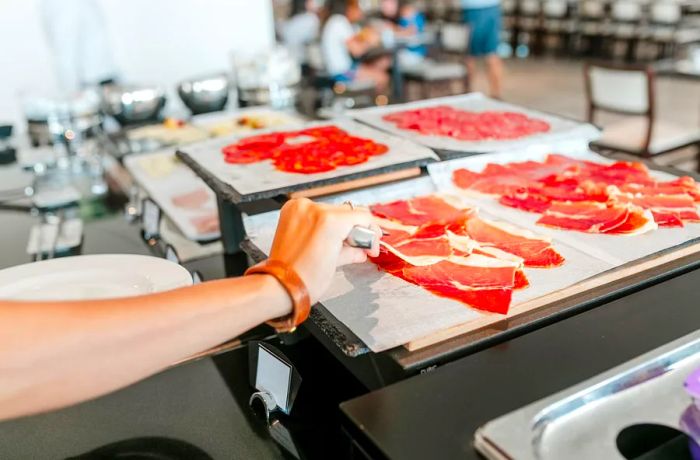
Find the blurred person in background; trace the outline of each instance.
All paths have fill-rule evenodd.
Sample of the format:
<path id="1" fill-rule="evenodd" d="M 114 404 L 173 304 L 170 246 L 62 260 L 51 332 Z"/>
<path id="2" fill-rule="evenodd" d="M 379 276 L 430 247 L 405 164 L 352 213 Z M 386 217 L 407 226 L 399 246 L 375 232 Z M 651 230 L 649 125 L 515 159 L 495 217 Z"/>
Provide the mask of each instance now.
<path id="1" fill-rule="evenodd" d="M 415 7 L 414 2 L 409 0 L 382 0 L 380 6 L 380 10 L 382 17 L 393 30 L 395 35 L 404 39 L 419 39 L 421 35 L 425 32 L 425 15 Z M 398 54 L 399 63 L 401 67 L 409 67 L 423 64 L 427 55 L 427 48 L 424 44 L 416 43 L 408 46 L 400 50 Z"/>
<path id="2" fill-rule="evenodd" d="M 321 16 L 323 13 L 323 0 L 294 0 L 291 17 L 283 23 L 280 31 L 280 35 L 283 43 L 300 63 L 306 63 L 307 60 L 306 51 L 308 45 L 318 40 L 320 34 L 321 22 Z"/>
<path id="3" fill-rule="evenodd" d="M 326 69 L 335 83 L 349 83 L 359 81 L 373 81 L 378 92 L 382 93 L 386 91 L 389 81 L 388 68 L 391 60 L 386 57 L 382 57 L 369 61 L 362 62 L 358 60 L 370 50 L 381 46 L 381 36 L 375 29 L 359 26 L 365 16 L 357 0 L 329 0 L 327 4 L 328 12 L 328 17 L 323 26 L 321 37 L 321 49 Z"/>
<path id="4" fill-rule="evenodd" d="M 43 25 L 61 87 L 67 93 L 72 93 L 90 86 L 112 82 L 117 77 L 117 70 L 112 57 L 112 50 L 109 43 L 105 19 L 97 0 L 42 0 L 40 4 Z"/>
<path id="5" fill-rule="evenodd" d="M 466 64 L 471 79 L 476 76 L 476 59 L 484 58 L 486 65 L 490 91 L 490 95 L 495 98 L 501 98 L 503 74 L 503 65 L 497 51 L 500 40 L 501 20 L 501 11 L 500 0 L 461 0 L 464 22 L 470 27 L 469 48 Z"/>

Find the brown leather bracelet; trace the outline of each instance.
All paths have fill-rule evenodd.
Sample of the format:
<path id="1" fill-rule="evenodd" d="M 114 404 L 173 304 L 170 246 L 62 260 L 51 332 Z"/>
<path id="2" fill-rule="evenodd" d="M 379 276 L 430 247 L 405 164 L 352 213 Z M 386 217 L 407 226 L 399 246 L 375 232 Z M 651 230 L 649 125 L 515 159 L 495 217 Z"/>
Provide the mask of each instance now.
<path id="1" fill-rule="evenodd" d="M 263 274 L 267 274 L 272 276 L 279 281 L 292 299 L 293 307 L 292 313 L 288 316 L 272 320 L 267 323 L 273 327 L 279 332 L 290 332 L 307 319 L 310 313 L 311 306 L 310 297 L 306 286 L 294 269 L 282 262 L 268 259 L 248 269 L 244 275 Z"/>

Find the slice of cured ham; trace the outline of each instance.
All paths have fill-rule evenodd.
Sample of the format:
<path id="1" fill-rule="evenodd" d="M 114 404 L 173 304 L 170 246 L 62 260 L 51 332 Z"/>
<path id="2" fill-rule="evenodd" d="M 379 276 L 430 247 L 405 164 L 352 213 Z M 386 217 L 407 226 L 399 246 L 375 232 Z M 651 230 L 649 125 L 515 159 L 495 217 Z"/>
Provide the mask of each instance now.
<path id="1" fill-rule="evenodd" d="M 376 216 L 408 225 L 418 226 L 427 224 L 438 221 L 449 222 L 462 219 L 469 215 L 473 211 L 470 209 L 459 209 L 451 205 L 439 197 L 435 196 L 424 196 L 415 198 L 408 200 L 401 200 L 383 204 L 377 204 L 370 206 L 371 212 Z"/>
<path id="2" fill-rule="evenodd" d="M 560 229 L 609 234 L 636 234 L 651 230 L 657 226 L 680 227 L 686 222 L 697 222 L 700 218 L 697 208 L 700 197 L 700 185 L 688 176 L 669 181 L 659 181 L 652 177 L 647 167 L 642 163 L 621 161 L 605 164 L 579 160 L 551 153 L 543 162 L 530 161 L 504 164 L 488 164 L 480 173 L 463 169 L 453 171 L 453 180 L 456 186 L 463 189 L 485 194 L 498 195 L 499 204 L 529 212 L 542 214 L 538 224 Z"/>
<path id="3" fill-rule="evenodd" d="M 210 200 L 210 196 L 206 189 L 200 188 L 189 192 L 172 197 L 172 203 L 176 206 L 185 209 L 196 209 L 200 208 Z"/>
<path id="4" fill-rule="evenodd" d="M 384 271 L 421 287 L 436 295 L 459 301 L 477 309 L 499 313 L 507 313 L 511 300 L 513 290 L 527 288 L 530 284 L 523 267 L 553 267 L 564 263 L 563 257 L 554 250 L 548 240 L 516 227 L 484 221 L 478 217 L 474 209 L 459 209 L 438 196 L 433 195 L 371 206 L 372 213 L 382 218 L 377 222 L 387 231 L 383 237 L 379 256 L 370 259 Z"/>
<path id="5" fill-rule="evenodd" d="M 494 111 L 474 112 L 462 110 L 449 106 L 435 106 L 391 113 L 384 116 L 384 120 L 392 123 L 401 129 L 418 132 L 423 135 L 443 136 L 466 141 L 495 140 L 507 140 L 520 138 L 550 131 L 550 126 L 547 122 L 529 117 L 521 113 L 504 111 Z"/>
<path id="6" fill-rule="evenodd" d="M 394 254 L 387 252 L 382 252 L 379 257 L 372 259 L 374 263 L 387 272 L 419 286 L 436 295 L 459 301 L 477 309 L 503 314 L 507 313 L 511 302 L 512 292 L 516 284 L 517 264 L 492 258 L 487 256 L 471 255 L 467 257 L 455 257 L 429 265 L 418 266 L 412 265 Z"/>
<path id="7" fill-rule="evenodd" d="M 554 202 L 536 223 L 547 226 L 591 233 L 608 233 L 615 234 L 638 233 L 652 229 L 653 225 L 653 218 L 642 209 L 635 206 L 625 204 L 589 202 Z"/>
<path id="8" fill-rule="evenodd" d="M 469 219 L 462 230 L 456 230 L 463 232 L 480 244 L 481 247 L 493 247 L 522 258 L 526 267 L 539 268 L 549 268 L 558 266 L 563 264 L 565 260 L 552 246 L 550 240 L 527 231 L 502 223 L 496 223 L 475 217 Z"/>
<path id="9" fill-rule="evenodd" d="M 636 194 L 623 194 L 615 197 L 616 201 L 622 203 L 629 203 L 651 211 L 655 221 L 658 225 L 668 227 L 683 227 L 683 221 L 690 222 L 698 222 L 700 219 L 693 197 L 687 194 L 673 195 L 645 195 L 638 193 Z"/>

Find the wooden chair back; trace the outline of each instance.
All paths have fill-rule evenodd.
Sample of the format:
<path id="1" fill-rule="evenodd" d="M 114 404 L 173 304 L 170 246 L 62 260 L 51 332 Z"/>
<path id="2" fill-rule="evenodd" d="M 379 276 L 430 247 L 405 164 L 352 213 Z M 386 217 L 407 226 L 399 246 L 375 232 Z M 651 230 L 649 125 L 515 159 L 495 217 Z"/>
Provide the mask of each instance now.
<path id="1" fill-rule="evenodd" d="M 649 65 L 620 64 L 614 63 L 585 63 L 584 68 L 585 92 L 587 103 L 587 118 L 589 122 L 595 123 L 595 115 L 599 112 L 605 112 L 624 115 L 643 116 L 647 119 L 647 130 L 641 153 L 648 156 L 654 120 L 655 80 L 655 73 Z"/>

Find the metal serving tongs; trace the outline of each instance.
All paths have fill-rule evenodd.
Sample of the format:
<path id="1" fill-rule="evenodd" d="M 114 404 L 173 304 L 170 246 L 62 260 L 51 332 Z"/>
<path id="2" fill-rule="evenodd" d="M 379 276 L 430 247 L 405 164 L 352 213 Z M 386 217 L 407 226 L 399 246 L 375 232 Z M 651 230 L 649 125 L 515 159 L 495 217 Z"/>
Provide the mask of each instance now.
<path id="1" fill-rule="evenodd" d="M 370 228 L 357 225 L 353 227 L 350 233 L 345 240 L 345 244 L 353 248 L 370 249 L 375 246 L 375 243 L 379 243 L 383 234 L 389 234 L 382 228 L 382 233 L 378 234 Z M 345 201 L 343 204 L 347 205 L 354 210 L 356 209 L 355 205 L 349 201 Z"/>
<path id="2" fill-rule="evenodd" d="M 351 247 L 365 249 L 370 249 L 374 247 L 374 243 L 381 238 L 382 234 L 378 234 L 370 228 L 359 226 L 354 226 L 344 243 Z"/>

